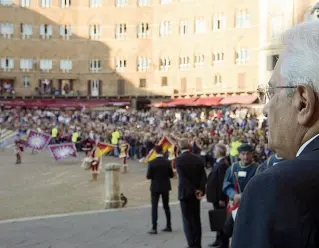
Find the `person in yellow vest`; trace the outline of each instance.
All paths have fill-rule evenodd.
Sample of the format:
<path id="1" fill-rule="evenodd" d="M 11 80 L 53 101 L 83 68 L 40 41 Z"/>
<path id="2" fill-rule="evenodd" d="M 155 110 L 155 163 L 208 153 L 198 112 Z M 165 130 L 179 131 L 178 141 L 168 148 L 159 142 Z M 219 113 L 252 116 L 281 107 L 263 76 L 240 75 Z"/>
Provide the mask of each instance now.
<path id="1" fill-rule="evenodd" d="M 239 141 L 239 137 L 235 136 L 233 136 L 231 141 L 230 148 L 230 156 L 231 164 L 236 163 L 234 162 L 238 162 L 238 158 L 239 154 L 238 149 L 241 145 L 243 143 Z"/>
<path id="2" fill-rule="evenodd" d="M 79 141 L 78 143 L 79 136 L 79 132 L 76 130 L 74 130 L 72 134 L 71 140 L 75 145 L 78 152 L 79 150 Z"/>
<path id="3" fill-rule="evenodd" d="M 51 131 L 51 140 L 52 144 L 56 144 L 57 140 L 58 133 L 58 129 L 57 126 L 54 126 Z"/>
<path id="4" fill-rule="evenodd" d="M 114 145 L 117 147 L 114 150 L 114 156 L 118 157 L 119 155 L 119 141 L 121 136 L 119 131 L 116 129 L 112 132 L 112 136 L 111 141 L 112 145 Z"/>

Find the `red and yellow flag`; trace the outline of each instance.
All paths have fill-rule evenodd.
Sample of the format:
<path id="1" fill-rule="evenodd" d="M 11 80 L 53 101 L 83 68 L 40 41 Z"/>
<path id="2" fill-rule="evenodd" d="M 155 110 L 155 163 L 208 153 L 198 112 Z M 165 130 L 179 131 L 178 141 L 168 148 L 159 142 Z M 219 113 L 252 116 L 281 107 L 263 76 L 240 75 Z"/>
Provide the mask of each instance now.
<path id="1" fill-rule="evenodd" d="M 114 147 L 116 146 L 109 144 L 107 144 L 102 142 L 98 142 L 97 144 L 98 150 L 96 154 L 97 157 L 101 157 L 103 154 L 108 153 L 116 148 Z"/>
<path id="2" fill-rule="evenodd" d="M 160 146 L 162 146 L 163 152 L 163 153 L 167 152 L 169 148 L 173 145 L 173 142 L 168 138 L 164 136 L 159 142 L 157 145 Z M 156 158 L 157 154 L 155 150 L 153 148 L 148 154 L 145 160 L 146 163 L 148 163 Z"/>

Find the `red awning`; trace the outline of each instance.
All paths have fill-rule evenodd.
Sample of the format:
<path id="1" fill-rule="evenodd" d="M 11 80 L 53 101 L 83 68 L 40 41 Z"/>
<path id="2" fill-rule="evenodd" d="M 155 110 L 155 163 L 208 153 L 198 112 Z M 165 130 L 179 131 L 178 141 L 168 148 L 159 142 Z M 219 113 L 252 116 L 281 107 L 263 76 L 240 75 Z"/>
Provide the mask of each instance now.
<path id="1" fill-rule="evenodd" d="M 158 108 L 167 107 L 167 103 L 165 102 L 159 102 L 151 104 L 151 107 L 157 107 Z"/>
<path id="2" fill-rule="evenodd" d="M 204 106 L 215 106 L 219 105 L 219 102 L 224 98 L 220 97 L 207 97 L 203 98 L 200 98 L 195 101 L 195 105 Z"/>
<path id="3" fill-rule="evenodd" d="M 183 106 L 195 106 L 194 102 L 198 99 L 197 97 L 195 98 L 181 98 L 173 99 L 170 101 L 166 103 L 168 107 Z"/>
<path id="4" fill-rule="evenodd" d="M 245 95 L 243 96 L 230 96 L 226 97 L 219 102 L 222 105 L 241 104 L 250 104 L 254 103 L 257 99 L 258 98 L 257 95 Z"/>
<path id="5" fill-rule="evenodd" d="M 0 106 L 9 107 L 16 107 L 35 108 L 39 108 L 62 109 L 80 109 L 84 107 L 88 107 L 88 108 L 92 107 L 115 106 L 127 106 L 131 105 L 130 100 L 120 99 L 106 99 L 94 100 L 72 99 L 43 99 L 39 100 L 35 99 L 33 100 L 12 100 L 0 101 Z"/>

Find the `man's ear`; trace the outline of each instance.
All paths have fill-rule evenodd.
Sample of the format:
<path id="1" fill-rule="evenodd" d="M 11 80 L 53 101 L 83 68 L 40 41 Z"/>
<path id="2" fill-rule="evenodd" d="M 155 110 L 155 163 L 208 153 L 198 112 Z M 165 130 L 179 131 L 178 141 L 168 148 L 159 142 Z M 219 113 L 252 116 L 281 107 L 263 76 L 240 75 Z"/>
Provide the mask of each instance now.
<path id="1" fill-rule="evenodd" d="M 304 126 L 308 126 L 312 123 L 315 112 L 316 96 L 314 91 L 311 87 L 307 85 L 302 85 L 304 86 L 298 86 L 295 93 L 293 97 L 293 104 L 295 107 L 297 111 L 297 121 L 300 125 Z"/>

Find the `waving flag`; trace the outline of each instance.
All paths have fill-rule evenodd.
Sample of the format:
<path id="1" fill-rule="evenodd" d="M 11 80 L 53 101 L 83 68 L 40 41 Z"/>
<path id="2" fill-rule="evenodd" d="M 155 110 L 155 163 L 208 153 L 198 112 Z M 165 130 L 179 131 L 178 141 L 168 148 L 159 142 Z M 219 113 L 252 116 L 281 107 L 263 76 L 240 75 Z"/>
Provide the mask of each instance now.
<path id="1" fill-rule="evenodd" d="M 99 148 L 96 154 L 96 157 L 101 157 L 103 154 L 108 153 L 116 148 L 114 147 L 116 146 L 109 144 L 107 144 L 102 142 L 98 142 L 97 145 L 98 149 Z"/>
<path id="2" fill-rule="evenodd" d="M 39 132 L 34 130 L 30 130 L 26 140 L 26 146 L 32 149 L 39 150 L 41 150 L 45 148 L 49 143 L 51 139 L 51 136 L 48 134 Z"/>
<path id="3" fill-rule="evenodd" d="M 164 136 L 159 142 L 157 145 L 162 147 L 163 151 L 163 153 L 167 152 L 169 148 L 173 145 L 173 142 L 168 138 Z M 148 163 L 156 158 L 157 154 L 153 148 L 148 154 L 145 160 L 146 163 Z"/>
<path id="4" fill-rule="evenodd" d="M 1 148 L 8 148 L 8 147 L 13 145 L 16 137 L 19 133 L 18 131 L 6 130 L 8 129 L 2 129 L 0 132 L 0 144 Z"/>
<path id="5" fill-rule="evenodd" d="M 54 158 L 56 160 L 62 160 L 68 157 L 77 157 L 76 148 L 74 143 L 63 143 L 65 144 L 60 144 L 48 145 L 48 148 L 51 154 Z"/>

